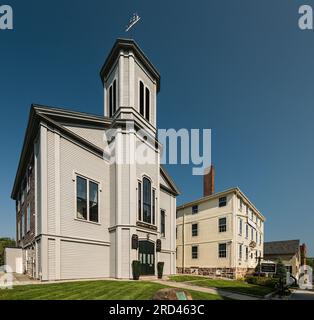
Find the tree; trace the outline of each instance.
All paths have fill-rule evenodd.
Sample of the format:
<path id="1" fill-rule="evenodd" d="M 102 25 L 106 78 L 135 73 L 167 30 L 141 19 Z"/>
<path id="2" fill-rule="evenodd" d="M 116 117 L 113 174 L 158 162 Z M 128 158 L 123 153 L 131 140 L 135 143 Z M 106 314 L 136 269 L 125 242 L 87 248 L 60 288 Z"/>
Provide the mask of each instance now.
<path id="1" fill-rule="evenodd" d="M 276 269 L 276 273 L 277 277 L 281 279 L 285 279 L 286 278 L 287 270 L 281 259 L 279 259 L 277 263 Z"/>
<path id="2" fill-rule="evenodd" d="M 6 238 L 0 238 L 0 266 L 4 265 L 5 261 L 4 260 L 4 252 L 6 247 L 15 247 L 16 245 L 15 241 L 14 239 Z"/>

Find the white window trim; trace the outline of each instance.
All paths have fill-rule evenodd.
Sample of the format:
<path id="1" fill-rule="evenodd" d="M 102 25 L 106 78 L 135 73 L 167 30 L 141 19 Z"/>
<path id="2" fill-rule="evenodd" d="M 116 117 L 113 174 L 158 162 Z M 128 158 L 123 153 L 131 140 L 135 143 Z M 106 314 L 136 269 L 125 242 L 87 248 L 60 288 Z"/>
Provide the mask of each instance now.
<path id="1" fill-rule="evenodd" d="M 101 216 L 100 212 L 101 204 L 101 200 L 100 193 L 102 192 L 101 183 L 94 179 L 82 174 L 75 172 L 75 178 L 73 179 L 74 183 L 74 193 L 75 197 L 74 198 L 75 204 L 74 208 L 75 208 L 74 216 L 74 220 L 76 221 L 88 223 L 97 225 L 101 225 Z M 77 177 L 83 178 L 83 179 L 87 180 L 87 220 L 78 218 L 77 215 Z M 90 221 L 90 219 L 89 214 L 90 216 L 89 207 L 89 182 L 92 182 L 98 185 L 98 222 Z"/>

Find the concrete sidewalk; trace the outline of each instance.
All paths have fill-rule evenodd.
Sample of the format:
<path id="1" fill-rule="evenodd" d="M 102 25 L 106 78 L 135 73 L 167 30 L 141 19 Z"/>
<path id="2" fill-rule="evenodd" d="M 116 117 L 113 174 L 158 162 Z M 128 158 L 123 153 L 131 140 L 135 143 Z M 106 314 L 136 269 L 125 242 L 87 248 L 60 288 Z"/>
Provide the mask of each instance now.
<path id="1" fill-rule="evenodd" d="M 227 291 L 215 288 L 209 288 L 197 286 L 192 285 L 180 282 L 176 282 L 164 280 L 154 280 L 156 281 L 151 281 L 153 282 L 173 287 L 189 290 L 197 291 L 212 294 L 220 295 L 220 296 L 235 300 L 263 300 L 263 298 L 256 297 Z"/>

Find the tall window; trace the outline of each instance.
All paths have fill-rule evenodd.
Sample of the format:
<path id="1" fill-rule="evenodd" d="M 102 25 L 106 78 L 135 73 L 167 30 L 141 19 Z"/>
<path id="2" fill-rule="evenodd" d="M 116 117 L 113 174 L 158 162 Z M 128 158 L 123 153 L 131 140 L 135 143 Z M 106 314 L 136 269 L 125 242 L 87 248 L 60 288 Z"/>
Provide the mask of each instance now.
<path id="1" fill-rule="evenodd" d="M 197 259 L 198 257 L 198 246 L 192 246 L 192 259 Z"/>
<path id="2" fill-rule="evenodd" d="M 254 230 L 255 229 L 251 228 L 251 239 L 253 242 L 254 238 Z"/>
<path id="3" fill-rule="evenodd" d="M 192 236 L 195 237 L 193 236 L 198 236 L 198 224 L 196 223 L 194 224 L 192 224 Z"/>
<path id="4" fill-rule="evenodd" d="M 27 209 L 27 220 L 26 229 L 28 233 L 30 231 L 30 227 L 31 215 L 30 204 L 28 204 Z"/>
<path id="5" fill-rule="evenodd" d="M 242 260 L 242 244 L 239 244 L 239 260 Z"/>
<path id="6" fill-rule="evenodd" d="M 112 86 L 110 86 L 109 91 L 109 117 L 112 117 L 113 115 L 113 90 Z"/>
<path id="7" fill-rule="evenodd" d="M 148 122 L 150 119 L 150 92 L 148 88 L 146 88 L 145 93 L 145 117 Z"/>
<path id="8" fill-rule="evenodd" d="M 151 182 L 148 178 L 144 177 L 143 180 L 143 221 L 148 223 L 152 223 L 151 214 Z"/>
<path id="9" fill-rule="evenodd" d="M 242 219 L 239 219 L 239 235 L 242 236 L 242 226 L 243 222 Z"/>
<path id="10" fill-rule="evenodd" d="M 141 115 L 148 121 L 150 120 L 150 91 L 147 87 L 145 88 L 143 83 L 141 80 L 139 83 L 139 110 Z"/>
<path id="11" fill-rule="evenodd" d="M 98 185 L 95 183 L 90 181 L 89 184 L 89 220 L 93 222 L 98 222 Z"/>
<path id="12" fill-rule="evenodd" d="M 226 232 L 227 228 L 226 222 L 227 224 L 227 220 L 224 216 L 224 218 L 220 218 L 219 221 L 219 232 Z"/>
<path id="13" fill-rule="evenodd" d="M 25 220 L 24 211 L 22 211 L 21 220 L 21 226 L 22 234 L 22 238 L 24 238 L 25 234 L 25 223 L 24 225 Z"/>
<path id="14" fill-rule="evenodd" d="M 144 115 L 144 85 L 142 81 L 141 80 L 139 86 L 140 94 L 140 98 L 139 96 L 140 102 L 140 113 L 143 117 Z"/>
<path id="15" fill-rule="evenodd" d="M 227 245 L 226 243 L 222 243 L 220 244 L 219 245 L 219 252 L 218 254 L 219 258 L 226 258 L 227 256 Z"/>
<path id="16" fill-rule="evenodd" d="M 161 210 L 160 223 L 160 228 L 161 236 L 164 237 L 165 237 L 165 211 L 163 210 Z"/>
<path id="17" fill-rule="evenodd" d="M 83 220 L 94 222 L 99 222 L 99 209 L 98 188 L 98 184 L 85 178 L 77 176 L 76 182 L 77 192 L 77 218 Z"/>
<path id="18" fill-rule="evenodd" d="M 248 239 L 249 228 L 248 224 L 246 224 L 246 228 L 245 235 L 246 239 Z"/>
<path id="19" fill-rule="evenodd" d="M 152 215 L 152 224 L 155 224 L 155 220 L 156 204 L 156 200 L 155 189 L 153 189 L 152 194 L 153 201 L 152 206 L 153 204 Z"/>
<path id="20" fill-rule="evenodd" d="M 245 250 L 245 257 L 246 261 L 248 261 L 249 251 L 248 252 L 248 248 L 246 245 Z"/>
<path id="21" fill-rule="evenodd" d="M 142 205 L 141 207 L 142 201 L 142 186 L 141 182 L 138 182 L 138 220 L 142 220 L 141 214 L 142 210 Z"/>
<path id="22" fill-rule="evenodd" d="M 110 86 L 109 91 L 109 117 L 111 117 L 115 114 L 117 107 L 117 95 L 116 80 L 114 80 L 112 85 Z"/>
<path id="23" fill-rule="evenodd" d="M 21 229 L 20 224 L 20 220 L 18 220 L 17 223 L 17 241 L 20 241 L 21 233 L 20 227 Z"/>

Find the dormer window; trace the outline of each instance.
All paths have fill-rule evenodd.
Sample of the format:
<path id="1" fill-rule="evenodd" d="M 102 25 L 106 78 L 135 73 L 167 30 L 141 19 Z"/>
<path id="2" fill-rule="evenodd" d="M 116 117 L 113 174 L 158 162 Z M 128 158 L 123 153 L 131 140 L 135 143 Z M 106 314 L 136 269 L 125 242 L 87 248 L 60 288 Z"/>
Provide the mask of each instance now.
<path id="1" fill-rule="evenodd" d="M 114 80 L 112 85 L 109 88 L 109 117 L 113 117 L 114 113 L 115 114 L 117 107 L 117 95 L 116 84 L 116 80 Z"/>
<path id="2" fill-rule="evenodd" d="M 147 87 L 145 88 L 143 83 L 144 82 L 140 81 L 139 86 L 139 97 L 140 113 L 148 122 L 150 119 L 150 91 Z"/>

